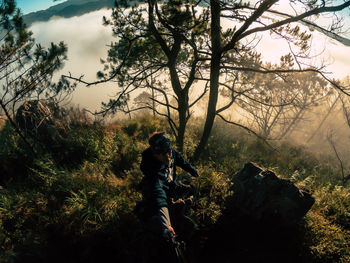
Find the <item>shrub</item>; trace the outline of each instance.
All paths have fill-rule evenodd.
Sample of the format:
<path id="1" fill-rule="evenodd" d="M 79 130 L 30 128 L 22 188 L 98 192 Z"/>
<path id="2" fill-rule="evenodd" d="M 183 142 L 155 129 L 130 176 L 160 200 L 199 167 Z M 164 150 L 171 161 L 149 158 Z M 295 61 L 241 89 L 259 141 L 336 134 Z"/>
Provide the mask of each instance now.
<path id="1" fill-rule="evenodd" d="M 308 226 L 308 232 L 304 240 L 304 246 L 309 248 L 312 254 L 313 259 L 312 262 L 340 262 L 342 263 L 349 262 L 350 258 L 350 251 L 349 246 L 350 236 L 350 232 L 342 230 L 339 226 L 335 225 L 325 217 L 321 214 L 313 210 L 308 213 L 306 217 Z"/>
<path id="2" fill-rule="evenodd" d="M 222 173 L 216 171 L 212 167 L 208 166 L 203 166 L 205 167 L 200 167 L 199 172 L 201 176 L 198 178 L 194 179 L 194 185 L 197 189 L 197 200 L 194 208 L 196 220 L 202 225 L 211 225 L 215 223 L 221 215 L 226 197 L 230 195 L 229 189 L 231 185 L 229 178 Z"/>
<path id="3" fill-rule="evenodd" d="M 34 158 L 21 143 L 10 125 L 5 124 L 0 131 L 0 143 L 5 146 L 0 149 L 0 170 L 14 177 L 23 174 L 23 180 L 8 182 L 0 193 L 0 249 L 3 262 L 60 262 L 64 261 L 77 262 L 108 262 L 111 258 L 120 262 L 141 262 L 143 252 L 148 252 L 153 244 L 133 212 L 135 205 L 142 197 L 137 188 L 142 176 L 139 166 L 142 151 L 148 146 L 148 137 L 152 132 L 164 130 L 165 121 L 143 114 L 130 121 L 120 121 L 107 125 L 100 122 L 93 122 L 78 110 L 67 114 L 67 134 L 54 145 L 48 145 Z M 222 233 L 233 240 L 223 251 L 234 260 L 241 259 L 233 252 L 267 255 L 267 251 L 260 249 L 270 246 L 291 246 L 290 252 L 296 253 L 292 258 L 302 259 L 306 262 L 349 262 L 349 188 L 337 186 L 332 178 L 337 172 L 330 160 L 317 158 L 305 149 L 287 143 L 273 144 L 280 151 L 275 151 L 264 143 L 234 127 L 217 122 L 201 160 L 196 166 L 201 177 L 193 178 L 183 174 L 178 175 L 197 187 L 196 200 L 190 215 L 199 224 L 201 245 L 198 251 L 217 256 L 207 245 L 214 244 L 218 247 L 222 246 Z M 234 214 L 229 213 L 230 207 L 225 207 L 227 199 L 230 195 L 231 177 L 249 161 L 254 161 L 312 191 L 317 201 L 299 228 L 280 233 L 276 230 L 253 227 L 247 222 L 243 227 L 234 221 Z M 184 155 L 191 156 L 198 140 L 199 126 L 193 122 L 188 129 Z M 23 163 L 25 168 L 17 174 Z M 261 244 L 265 239 L 272 243 Z M 287 236 L 288 242 L 283 243 Z"/>
<path id="4" fill-rule="evenodd" d="M 350 193 L 349 189 L 347 189 L 341 186 L 333 186 L 329 185 L 315 190 L 314 195 L 316 199 L 315 209 L 319 210 L 321 214 L 333 223 L 334 223 L 345 229 L 350 231 Z"/>
<path id="5" fill-rule="evenodd" d="M 23 181 L 26 177 L 28 172 L 28 168 L 31 164 L 33 160 L 33 154 L 22 141 L 14 130 L 13 126 L 6 122 L 4 126 L 0 130 L 0 184 L 6 184 L 12 181 Z"/>

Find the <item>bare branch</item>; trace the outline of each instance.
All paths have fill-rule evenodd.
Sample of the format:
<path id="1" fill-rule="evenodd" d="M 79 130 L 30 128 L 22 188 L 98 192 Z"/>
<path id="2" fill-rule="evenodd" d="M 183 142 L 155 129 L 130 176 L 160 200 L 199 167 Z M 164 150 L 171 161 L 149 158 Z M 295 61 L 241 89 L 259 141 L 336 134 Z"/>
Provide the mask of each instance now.
<path id="1" fill-rule="evenodd" d="M 226 119 L 220 114 L 215 114 L 218 116 L 225 122 L 239 127 L 242 128 L 250 133 L 254 134 L 256 137 L 260 139 L 267 145 L 272 149 L 278 152 L 278 149 L 275 148 L 268 143 L 267 140 L 252 130 L 245 126 L 241 124 L 231 121 L 230 121 Z"/>
<path id="2" fill-rule="evenodd" d="M 248 67 L 241 67 L 227 66 L 225 65 L 220 68 L 227 69 L 228 69 L 236 71 L 241 71 L 254 72 L 263 74 L 267 74 L 276 73 L 274 74 L 283 73 L 296 73 L 307 72 L 311 72 L 322 73 L 317 69 L 313 68 L 299 69 L 275 69 L 271 70 L 265 69 L 252 68 Z"/>
<path id="3" fill-rule="evenodd" d="M 163 106 L 168 107 L 174 110 L 178 110 L 178 108 L 171 105 L 167 103 L 164 103 L 156 99 L 152 98 L 150 98 L 151 100 Z"/>
<path id="4" fill-rule="evenodd" d="M 254 21 L 256 20 L 267 10 L 274 4 L 279 0 L 267 0 L 262 2 L 262 3 L 255 11 L 244 23 L 241 27 L 241 28 L 236 31 L 231 40 L 227 45 L 223 47 L 222 51 L 225 52 L 231 49 L 234 49 L 237 41 L 242 38 L 243 32 L 245 32 Z"/>
<path id="5" fill-rule="evenodd" d="M 223 48 L 223 52 L 227 51 L 234 48 L 237 41 L 249 35 L 259 32 L 265 31 L 285 25 L 290 23 L 299 21 L 304 19 L 304 18 L 323 13 L 330 12 L 335 12 L 343 10 L 345 8 L 350 6 L 350 1 L 347 1 L 340 5 L 328 7 L 324 6 L 319 8 L 316 8 L 296 16 L 291 16 L 284 20 L 279 21 L 263 27 L 257 27 L 247 31 L 244 31 L 247 29 L 247 25 L 249 26 L 253 21 L 248 20 L 242 27 L 242 30 L 236 32 L 231 41 Z M 261 15 L 258 11 L 260 7 L 253 13 L 252 18 L 256 13 L 257 17 Z M 266 1 L 263 3 L 270 4 L 273 2 L 278 2 L 276 1 Z M 268 9 L 264 9 L 264 13 L 265 11 Z M 243 26 L 246 25 L 244 28 Z"/>
<path id="6" fill-rule="evenodd" d="M 99 84 L 108 82 L 115 78 L 120 72 L 126 61 L 126 60 L 130 54 L 132 43 L 136 38 L 134 39 L 129 41 L 129 44 L 128 49 L 124 57 L 123 57 L 122 61 L 117 68 L 109 78 L 98 81 L 92 82 L 87 82 L 82 80 L 82 79 L 84 76 L 85 75 L 81 75 L 79 78 L 73 77 L 72 78 L 71 73 L 69 76 L 65 75 L 62 75 L 62 77 L 71 79 L 77 81 L 86 85 L 87 87 L 93 85 L 97 85 Z"/>
<path id="7" fill-rule="evenodd" d="M 200 99 L 202 99 L 207 92 L 208 90 L 208 86 L 209 82 L 206 82 L 205 88 L 202 94 L 189 105 L 189 108 L 193 107 Z"/>
<path id="8" fill-rule="evenodd" d="M 331 130 L 327 135 L 327 139 L 333 150 L 335 154 L 337 159 L 338 159 L 340 165 L 342 176 L 342 182 L 344 186 L 345 184 L 346 179 L 345 181 L 345 179 L 344 166 L 342 161 L 336 148 L 335 144 L 333 140 L 333 133 Z"/>
<path id="9" fill-rule="evenodd" d="M 305 25 L 315 29 L 334 39 L 338 40 L 340 42 L 348 46 L 350 46 L 350 39 L 343 37 L 336 33 L 332 31 L 322 27 L 317 24 L 304 19 L 301 19 L 300 22 Z M 294 16 L 274 10 L 268 10 L 270 13 L 279 15 L 283 17 L 287 17 L 291 18 Z"/>
<path id="10" fill-rule="evenodd" d="M 339 94 L 335 101 L 332 104 L 327 113 L 322 120 L 311 136 L 309 138 L 306 143 L 309 143 L 314 137 L 321 128 L 324 123 L 331 113 L 335 107 L 337 103 L 341 96 L 339 95 L 341 94 Z"/>

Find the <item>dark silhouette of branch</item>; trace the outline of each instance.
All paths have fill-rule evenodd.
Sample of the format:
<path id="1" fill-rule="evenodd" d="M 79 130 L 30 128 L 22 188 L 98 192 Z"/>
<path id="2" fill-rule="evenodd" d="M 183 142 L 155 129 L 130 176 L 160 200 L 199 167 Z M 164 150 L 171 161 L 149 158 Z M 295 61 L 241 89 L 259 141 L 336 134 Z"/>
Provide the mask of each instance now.
<path id="1" fill-rule="evenodd" d="M 319 25 L 304 19 L 300 20 L 301 23 L 309 27 L 311 27 L 319 31 L 332 38 L 337 40 L 342 43 L 348 46 L 350 46 L 350 39 L 343 37 L 339 35 L 332 31 L 322 27 Z M 268 12 L 277 15 L 281 15 L 279 16 L 291 18 L 294 17 L 290 15 L 276 10 L 268 10 Z M 255 10 L 254 8 L 246 7 L 246 9 L 251 9 Z"/>
<path id="2" fill-rule="evenodd" d="M 255 132 L 247 127 L 241 124 L 231 121 L 230 121 L 226 119 L 220 114 L 215 114 L 218 116 L 225 122 L 239 127 L 242 128 L 250 133 L 254 134 L 257 138 L 261 139 L 264 143 L 272 149 L 276 151 L 278 151 L 278 149 L 274 148 L 266 139 Z"/>
<path id="3" fill-rule="evenodd" d="M 71 79 L 79 82 L 84 84 L 88 87 L 93 85 L 97 85 L 99 84 L 108 82 L 115 78 L 120 72 L 126 61 L 130 53 L 132 45 L 132 42 L 138 38 L 137 36 L 135 39 L 129 40 L 129 44 L 128 49 L 125 55 L 122 60 L 122 61 L 117 68 L 110 77 L 107 78 L 99 81 L 89 82 L 83 80 L 84 75 L 82 75 L 78 78 L 72 76 L 70 72 L 69 75 L 70 76 L 64 75 L 62 75 L 62 77 Z"/>
<path id="4" fill-rule="evenodd" d="M 193 107 L 198 101 L 204 97 L 208 90 L 208 86 L 209 82 L 206 82 L 206 83 L 203 93 L 189 105 L 189 108 Z"/>
<path id="5" fill-rule="evenodd" d="M 154 98 L 150 98 L 151 100 L 163 106 L 168 107 L 174 110 L 178 110 L 179 109 L 167 103 L 164 103 Z"/>
<path id="6" fill-rule="evenodd" d="M 155 37 L 157 41 L 160 45 L 162 49 L 168 58 L 170 57 L 170 49 L 167 45 L 165 41 L 160 34 L 155 25 L 154 20 L 154 16 L 153 11 L 155 7 L 156 3 L 156 1 L 154 0 L 148 0 L 149 7 L 148 12 L 149 26 L 150 30 Z"/>
<path id="7" fill-rule="evenodd" d="M 239 96 L 237 92 L 237 95 L 235 96 L 234 84 L 235 85 L 237 80 L 237 76 L 235 76 L 235 79 L 233 81 L 232 87 L 228 87 L 228 85 L 226 85 L 231 92 L 231 99 L 229 103 L 219 109 L 216 110 L 216 114 L 220 113 L 220 112 L 224 111 L 232 106 L 238 96 Z"/>
<path id="8" fill-rule="evenodd" d="M 262 2 L 262 3 L 254 12 L 250 17 L 246 19 L 242 26 L 236 31 L 231 40 L 228 44 L 223 47 L 222 51 L 225 52 L 231 49 L 234 49 L 237 41 L 240 39 L 243 34 L 249 27 L 249 26 L 267 11 L 272 5 L 278 1 L 279 0 L 267 0 Z"/>
<path id="9" fill-rule="evenodd" d="M 347 89 L 341 86 L 337 83 L 335 82 L 337 81 L 332 80 L 325 76 L 325 74 L 321 72 L 318 73 L 334 87 L 340 91 L 341 92 L 348 96 L 350 96 L 350 93 L 344 90 L 349 90 L 349 88 L 347 88 Z"/>
<path id="10" fill-rule="evenodd" d="M 242 93 L 242 97 L 243 96 L 252 101 L 263 105 L 265 106 L 274 107 L 285 107 L 293 104 L 293 103 L 296 99 L 298 95 L 299 94 L 294 95 L 294 96 L 290 101 L 277 104 L 267 103 L 263 101 L 261 101 L 251 97 L 244 93 Z"/>
<path id="11" fill-rule="evenodd" d="M 143 106 L 136 108 L 130 109 L 128 110 L 120 109 L 120 111 L 126 114 L 128 114 L 137 111 L 145 109 L 148 109 L 153 111 L 160 116 L 164 117 L 168 119 L 168 122 L 171 122 L 173 125 L 171 125 L 170 126 L 175 135 L 177 134 L 175 130 L 172 128 L 174 128 L 173 126 L 175 123 L 169 116 L 169 115 L 159 112 L 158 110 L 153 108 L 152 106 L 148 105 L 144 106 Z"/>
<path id="12" fill-rule="evenodd" d="M 337 81 L 332 80 L 325 75 L 326 74 L 317 69 L 311 68 L 301 69 L 276 69 L 272 70 L 251 68 L 245 67 L 224 66 L 221 68 L 229 69 L 237 71 L 247 71 L 259 73 L 263 74 L 267 74 L 276 73 L 274 74 L 283 73 L 295 73 L 310 72 L 314 72 L 319 74 L 328 82 L 334 87 L 343 93 L 348 96 L 350 96 L 350 92 L 346 91 L 350 89 L 348 88 L 343 87 L 336 82 Z"/>
<path id="13" fill-rule="evenodd" d="M 335 154 L 337 159 L 338 159 L 340 165 L 342 176 L 342 182 L 344 186 L 345 184 L 345 179 L 344 166 L 342 161 L 337 150 L 334 142 L 332 136 L 333 138 L 333 134 L 332 131 L 327 135 L 327 139 L 331 146 Z"/>
<path id="14" fill-rule="evenodd" d="M 327 113 L 322 120 L 311 136 L 309 138 L 306 143 L 309 143 L 320 130 L 322 126 L 333 110 L 337 103 L 340 98 L 340 93 L 338 96 L 331 106 Z"/>
<path id="15" fill-rule="evenodd" d="M 164 106 L 166 106 L 167 110 L 167 115 L 162 115 L 157 112 L 155 108 L 156 113 L 162 116 L 167 116 L 168 122 L 175 136 L 176 135 L 178 134 L 178 128 L 176 124 L 173 120 L 171 116 L 170 106 L 171 106 L 167 95 L 165 91 L 162 89 L 154 87 L 151 88 L 163 94 L 164 98 L 166 102 Z"/>
<path id="16" fill-rule="evenodd" d="M 350 113 L 349 109 L 345 103 L 344 99 L 340 96 L 340 99 L 342 103 L 343 112 L 347 122 L 347 123 L 350 128 Z"/>
<path id="17" fill-rule="evenodd" d="M 299 21 L 304 19 L 304 18 L 323 13 L 342 11 L 345 8 L 350 6 L 350 1 L 347 1 L 340 5 L 327 7 L 325 6 L 318 8 L 316 8 L 296 16 L 291 16 L 284 20 L 273 23 L 267 26 L 261 27 L 257 27 L 247 31 L 245 31 L 251 23 L 261 15 L 260 12 L 261 11 L 265 12 L 270 6 L 276 2 L 271 0 L 272 1 L 264 1 L 263 3 L 244 24 L 239 32 L 237 31 L 230 42 L 223 48 L 223 52 L 227 51 L 234 48 L 237 41 L 249 35 L 259 32 L 261 32 L 276 28 L 290 23 Z M 253 20 L 254 16 L 256 18 Z"/>
<path id="18" fill-rule="evenodd" d="M 283 73 L 293 73 L 312 72 L 321 73 L 320 70 L 314 68 L 298 69 L 271 69 L 273 70 L 255 68 L 245 67 L 241 67 L 229 66 L 226 65 L 221 67 L 221 68 L 226 69 L 228 69 L 236 71 L 241 71 L 254 72 L 263 74 L 267 74 L 276 73 L 274 74 Z"/>

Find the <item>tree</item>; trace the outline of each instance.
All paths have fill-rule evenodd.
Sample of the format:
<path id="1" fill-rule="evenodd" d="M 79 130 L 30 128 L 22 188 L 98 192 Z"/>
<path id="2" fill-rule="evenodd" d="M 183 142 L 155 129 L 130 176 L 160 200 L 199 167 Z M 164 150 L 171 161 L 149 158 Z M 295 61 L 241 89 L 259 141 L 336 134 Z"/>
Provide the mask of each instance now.
<path id="1" fill-rule="evenodd" d="M 295 73 L 284 76 L 284 80 L 273 75 L 265 76 L 263 79 L 260 73 L 254 82 L 257 87 L 253 89 L 253 93 L 244 94 L 244 98 L 239 100 L 237 104 L 241 106 L 244 112 L 248 112 L 252 119 L 252 127 L 257 126 L 256 128 L 265 139 L 282 139 L 289 134 L 300 122 L 304 120 L 306 113 L 316 106 L 329 95 L 330 89 L 327 82 L 321 78 L 314 72 L 306 72 L 302 73 Z M 264 67 L 269 69 L 269 66 Z"/>
<path id="2" fill-rule="evenodd" d="M 207 58 L 201 54 L 200 48 L 207 45 L 208 18 L 209 14 L 206 10 L 198 14 L 193 1 L 185 1 L 171 0 L 158 6 L 157 1 L 149 0 L 146 7 L 142 6 L 125 9 L 118 6 L 113 10 L 111 20 L 104 19 L 106 25 L 111 25 L 114 33 L 118 40 L 111 45 L 105 65 L 105 71 L 97 74 L 103 81 L 116 79 L 123 88 L 118 98 L 104 105 L 106 110 L 111 110 L 126 105 L 121 98 L 138 88 L 151 89 L 155 95 L 151 97 L 154 103 L 145 105 L 140 108 L 150 108 L 159 114 L 166 117 L 176 139 L 178 148 L 182 152 L 186 126 L 191 115 L 190 108 L 205 94 L 206 88 L 194 100 L 190 101 L 189 95 L 202 68 L 207 68 Z M 158 110 L 158 106 L 162 106 L 165 110 Z M 176 102 L 172 103 L 174 97 Z M 175 111 L 177 116 L 173 117 Z"/>
<path id="3" fill-rule="evenodd" d="M 320 70 L 315 67 L 303 67 L 299 60 L 303 53 L 307 55 L 309 35 L 305 32 L 301 32 L 298 25 L 292 27 L 292 22 L 302 22 L 319 27 L 317 24 L 305 19 L 314 17 L 324 13 L 334 13 L 350 6 L 350 1 L 346 1 L 342 4 L 335 6 L 329 6 L 329 1 L 293 1 L 290 5 L 300 5 L 294 7 L 294 15 L 277 11 L 273 6 L 279 1 L 273 0 L 258 1 L 255 6 L 236 1 L 226 1 L 210 0 L 211 16 L 211 40 L 212 48 L 211 61 L 210 94 L 206 122 L 204 128 L 203 135 L 195 153 L 194 159 L 198 159 L 208 140 L 217 112 L 216 108 L 218 97 L 220 75 L 227 69 L 238 71 L 250 71 L 259 72 L 263 74 L 278 74 L 288 72 L 314 71 L 319 73 L 328 80 Z M 295 62 L 298 68 L 292 70 L 286 69 L 267 70 L 262 68 L 246 68 L 234 67 L 226 62 L 225 58 L 237 52 L 237 48 L 242 41 L 248 37 L 266 31 L 276 34 L 284 38 L 292 45 L 299 48 L 299 56 L 291 49 L 291 53 L 294 57 Z M 223 17 L 236 21 L 239 25 L 228 34 L 227 31 L 223 31 L 221 25 Z M 332 30 L 338 21 L 333 20 L 328 31 Z M 338 87 L 334 81 L 330 81 Z"/>
<path id="4" fill-rule="evenodd" d="M 237 90 L 236 83 L 244 83 L 252 74 L 271 75 L 283 79 L 287 74 L 305 72 L 314 72 L 334 86 L 341 89 L 337 82 L 329 79 L 323 72 L 323 66 L 318 67 L 308 64 L 311 32 L 301 29 L 300 23 L 320 29 L 315 19 L 324 13 L 334 14 L 333 19 L 323 28 L 323 32 L 337 33 L 340 27 L 335 13 L 350 6 L 350 0 L 338 5 L 331 6 L 331 1 L 309 1 L 299 0 L 290 2 L 290 12 L 278 11 L 277 0 L 254 1 L 253 5 L 242 1 L 226 0 L 195 1 L 191 0 L 171 0 L 164 2 L 148 0 L 146 4 L 126 9 L 117 5 L 113 11 L 111 19 L 104 19 L 106 24 L 112 26 L 113 32 L 117 38 L 116 42 L 112 43 L 105 63 L 105 71 L 97 73 L 101 81 L 85 84 L 90 85 L 108 81 L 117 81 L 121 89 L 117 98 L 104 105 L 106 111 L 125 105 L 125 100 L 131 92 L 140 88 L 151 89 L 161 95 L 163 99 L 152 98 L 158 107 L 163 106 L 165 111 L 155 110 L 160 114 L 166 117 L 177 140 L 177 145 L 182 151 L 187 122 L 191 116 L 192 107 L 209 91 L 209 99 L 203 133 L 193 158 L 197 160 L 206 146 L 216 115 L 224 119 L 223 113 L 236 103 L 243 90 Z M 286 40 L 290 48 L 286 55 L 293 63 L 293 67 L 264 68 L 255 47 L 259 44 L 259 37 L 266 32 Z M 218 99 L 221 93 L 230 94 L 227 104 L 218 109 Z M 152 77 L 153 83 L 152 88 L 148 85 Z M 175 98 L 176 103 L 172 104 L 171 96 Z M 255 92 L 263 88 L 256 86 Z M 195 95 L 194 99 L 190 97 L 192 91 Z M 230 122 L 244 127 L 241 123 Z"/>
<path id="5" fill-rule="evenodd" d="M 39 44 L 35 45 L 31 32 L 27 30 L 26 26 L 23 22 L 22 16 L 19 9 L 17 9 L 14 0 L 1 0 L 0 13 L 1 20 L 0 29 L 1 34 L 0 43 L 0 83 L 1 87 L 0 96 L 0 115 L 4 115 L 27 145 L 34 151 L 32 146 L 18 127 L 13 117 L 19 104 L 25 100 L 36 99 L 43 99 L 54 100 L 63 99 L 73 87 L 68 81 L 63 78 L 56 83 L 51 82 L 54 72 L 61 68 L 66 57 L 67 48 L 63 42 L 57 45 L 52 43 L 50 47 L 46 50 Z"/>

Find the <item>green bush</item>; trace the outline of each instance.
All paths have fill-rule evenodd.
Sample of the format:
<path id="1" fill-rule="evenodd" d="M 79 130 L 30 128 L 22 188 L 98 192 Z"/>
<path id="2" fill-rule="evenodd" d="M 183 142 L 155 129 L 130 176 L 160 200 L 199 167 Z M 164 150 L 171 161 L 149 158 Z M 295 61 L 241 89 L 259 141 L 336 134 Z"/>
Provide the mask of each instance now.
<path id="1" fill-rule="evenodd" d="M 333 223 L 334 223 L 345 229 L 350 231 L 350 190 L 341 186 L 335 186 L 327 185 L 329 186 L 322 187 L 315 190 L 314 195 L 317 201 L 316 202 L 315 207 L 319 210 L 321 214 Z"/>
<path id="2" fill-rule="evenodd" d="M 111 258 L 119 262 L 141 262 L 143 253 L 150 251 L 150 246 L 154 246 L 142 225 L 133 212 L 134 206 L 142 198 L 137 189 L 143 175 L 139 168 L 142 151 L 148 147 L 148 137 L 155 131 L 168 131 L 166 121 L 143 114 L 130 121 L 120 121 L 107 125 L 92 122 L 78 111 L 69 115 L 67 135 L 53 144 L 44 146 L 37 156 L 33 156 L 23 144 L 10 125 L 6 124 L 0 129 L 0 172 L 18 180 L 3 180 L 5 189 L 0 190 L 0 262 L 109 262 Z M 220 236 L 215 236 L 216 230 L 231 233 L 228 229 L 234 230 L 234 254 L 231 247 L 227 250 L 231 260 L 241 259 L 235 253 L 245 249 L 251 253 L 269 253 L 259 249 L 260 244 L 251 240 L 271 240 L 270 244 L 282 246 L 284 234 L 290 239 L 285 245 L 296 249 L 293 258 L 301 259 L 305 262 L 349 262 L 349 221 L 350 205 L 349 188 L 336 186 L 338 171 L 331 158 L 313 155 L 305 149 L 286 142 L 272 144 L 278 151 L 237 128 L 217 121 L 210 138 L 208 145 L 197 167 L 201 176 L 193 179 L 185 174 L 178 174 L 197 188 L 195 199 L 190 215 L 200 226 L 199 251 L 205 255 L 216 252 L 210 251 L 210 244 L 221 245 Z M 231 195 L 231 178 L 249 161 L 256 162 L 291 180 L 299 186 L 307 188 L 313 193 L 316 203 L 298 228 L 288 232 L 273 233 L 268 229 L 259 230 L 258 226 L 252 227 L 248 223 L 242 227 L 231 220 L 234 215 L 226 216 L 230 221 L 224 220 L 229 207 L 225 207 L 227 198 Z M 189 124 L 184 156 L 191 156 L 198 141 L 200 130 L 198 124 Z"/>
<path id="3" fill-rule="evenodd" d="M 5 184 L 12 181 L 21 181 L 25 179 L 28 172 L 28 168 L 31 164 L 33 160 L 33 154 L 23 142 L 15 131 L 12 125 L 7 121 L 4 126 L 0 130 L 0 184 Z"/>
<path id="4" fill-rule="evenodd" d="M 350 249 L 349 244 L 350 236 L 350 232 L 343 229 L 330 221 L 320 213 L 319 213 L 313 209 L 307 214 L 306 219 L 308 227 L 308 232 L 303 241 L 304 243 L 304 247 L 310 249 L 312 256 L 312 262 L 340 262 L 342 263 L 349 262 L 350 258 Z"/>
<path id="5" fill-rule="evenodd" d="M 198 192 L 196 197 L 195 212 L 196 221 L 203 225 L 212 225 L 218 220 L 221 215 L 224 205 L 226 197 L 232 194 L 229 190 L 231 186 L 231 182 L 229 178 L 222 173 L 216 172 L 214 168 L 209 166 L 204 166 L 199 168 L 200 178 L 193 179 L 193 183 L 196 188 Z"/>

